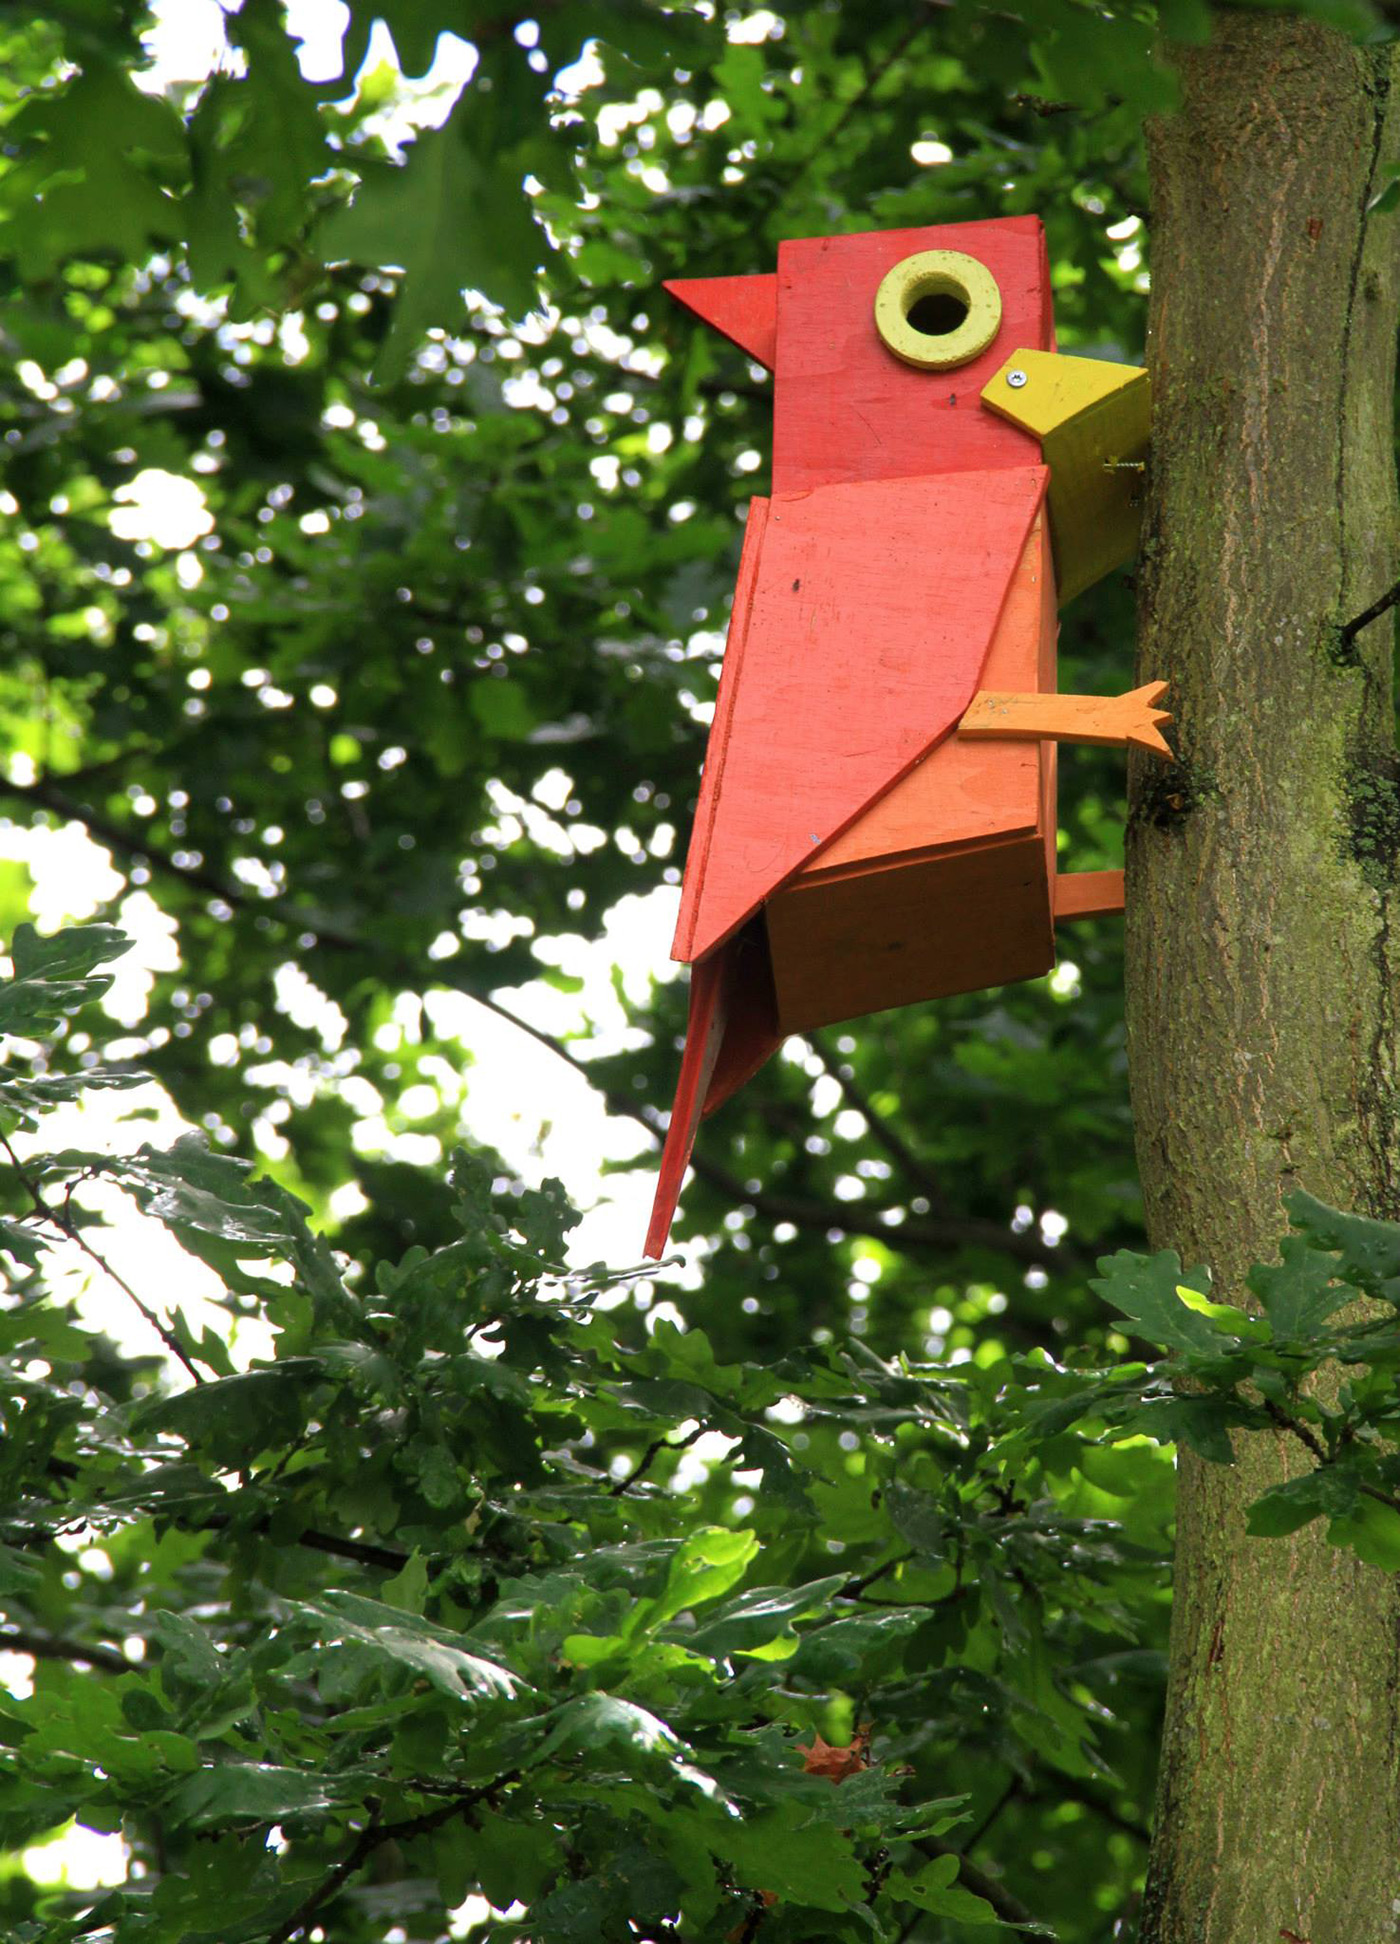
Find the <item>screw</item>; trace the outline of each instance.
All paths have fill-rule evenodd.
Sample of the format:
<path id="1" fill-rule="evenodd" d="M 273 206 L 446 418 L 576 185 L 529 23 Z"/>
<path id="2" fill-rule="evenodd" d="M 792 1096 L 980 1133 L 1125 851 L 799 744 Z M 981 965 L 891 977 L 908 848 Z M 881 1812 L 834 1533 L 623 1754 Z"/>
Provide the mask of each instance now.
<path id="1" fill-rule="evenodd" d="M 1025 386 L 1027 382 L 1027 373 L 1019 368 L 1010 371 L 1007 375 L 1007 384 L 1014 389 L 1019 389 Z"/>

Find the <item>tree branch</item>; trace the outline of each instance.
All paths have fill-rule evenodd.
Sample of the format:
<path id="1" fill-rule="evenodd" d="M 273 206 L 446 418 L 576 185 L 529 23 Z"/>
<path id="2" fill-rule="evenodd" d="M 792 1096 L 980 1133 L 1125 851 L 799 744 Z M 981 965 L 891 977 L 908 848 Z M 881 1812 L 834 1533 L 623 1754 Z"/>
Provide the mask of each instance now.
<path id="1" fill-rule="evenodd" d="M 288 1918 L 270 1934 L 266 1944 L 288 1944 L 299 1932 L 305 1930 L 322 1906 L 360 1869 L 373 1851 L 387 1842 L 404 1841 L 432 1832 L 458 1815 L 469 1815 L 478 1803 L 491 1799 L 521 1777 L 522 1771 L 517 1768 L 462 1794 L 438 1808 L 395 1823 L 380 1823 L 378 1803 L 371 1803 L 369 1819 L 350 1850 Z"/>
<path id="2" fill-rule="evenodd" d="M 28 1654 L 36 1660 L 50 1660 L 77 1663 L 116 1674 L 131 1672 L 138 1665 L 113 1648 L 89 1645 L 62 1637 L 37 1633 L 27 1629 L 7 1627 L 0 1635 L 0 1650 Z"/>
<path id="3" fill-rule="evenodd" d="M 0 1145 L 29 1197 L 37 1215 L 54 1227 L 86 1256 L 126 1295 L 143 1319 L 160 1338 L 168 1350 L 184 1367 L 196 1385 L 203 1385 L 205 1378 L 169 1328 L 128 1283 L 87 1241 L 70 1217 L 54 1208 L 44 1197 L 38 1186 L 28 1174 L 8 1137 L 0 1132 Z"/>
<path id="4" fill-rule="evenodd" d="M 857 1084 L 849 1066 L 833 1055 L 819 1036 L 809 1032 L 806 1036 L 840 1089 L 843 1100 L 864 1119 L 876 1139 L 901 1169 L 911 1183 L 937 1202 L 942 1199 L 939 1185 L 932 1172 L 913 1151 L 898 1132 L 874 1107 L 869 1098 Z"/>
<path id="5" fill-rule="evenodd" d="M 1368 608 L 1341 627 L 1338 636 L 1339 647 L 1347 648 L 1359 633 L 1393 607 L 1400 601 L 1400 581 L 1397 581 L 1390 589 Z"/>

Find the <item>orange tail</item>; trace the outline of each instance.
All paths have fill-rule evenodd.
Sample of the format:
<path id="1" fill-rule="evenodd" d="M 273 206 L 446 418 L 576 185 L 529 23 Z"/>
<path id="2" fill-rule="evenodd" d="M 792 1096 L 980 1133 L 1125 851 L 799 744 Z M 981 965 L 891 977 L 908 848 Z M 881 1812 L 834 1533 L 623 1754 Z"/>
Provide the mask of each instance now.
<path id="1" fill-rule="evenodd" d="M 760 916 L 732 940 L 693 966 L 686 1039 L 675 1099 L 665 1143 L 644 1254 L 655 1261 L 663 1254 L 701 1117 L 713 1111 L 758 1070 L 780 1043 L 766 933 Z"/>

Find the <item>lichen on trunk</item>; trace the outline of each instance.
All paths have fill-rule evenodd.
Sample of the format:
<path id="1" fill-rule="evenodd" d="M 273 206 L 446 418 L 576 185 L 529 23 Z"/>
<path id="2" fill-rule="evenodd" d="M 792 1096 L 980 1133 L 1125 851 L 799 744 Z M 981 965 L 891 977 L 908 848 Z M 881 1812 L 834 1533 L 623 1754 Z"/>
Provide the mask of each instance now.
<path id="1" fill-rule="evenodd" d="M 1331 28 L 1273 13 L 1217 14 L 1211 42 L 1180 57 L 1183 106 L 1152 129 L 1154 453 L 1140 575 L 1140 674 L 1170 679 L 1182 762 L 1170 771 L 1133 763 L 1128 861 L 1128 1020 L 1139 1157 L 1151 1243 L 1212 1267 L 1221 1297 L 1242 1302 L 1249 1263 L 1276 1257 L 1290 1187 L 1372 1214 L 1400 1217 L 1394 909 L 1400 842 L 1390 615 L 1344 642 L 1341 628 L 1399 576 L 1392 386 L 1400 283 L 1400 216 L 1371 206 L 1400 162 L 1400 75 L 1388 49 L 1360 49 Z M 1240 1436 L 1231 1469 L 1182 1455 L 1172 1660 L 1155 1836 L 1140 1936 L 1143 1944 L 1391 1944 L 1400 1932 L 1400 1607 L 1393 1578 L 1328 1545 L 1320 1523 L 1280 1540 L 1246 1536 L 1245 1507 L 1267 1485 L 1312 1463 L 1287 1433 Z"/>

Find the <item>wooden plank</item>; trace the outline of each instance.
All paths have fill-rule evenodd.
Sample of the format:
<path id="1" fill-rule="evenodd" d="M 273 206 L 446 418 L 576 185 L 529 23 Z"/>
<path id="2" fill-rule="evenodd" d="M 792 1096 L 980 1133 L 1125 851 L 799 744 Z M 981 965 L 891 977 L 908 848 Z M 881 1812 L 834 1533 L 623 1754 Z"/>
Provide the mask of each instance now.
<path id="1" fill-rule="evenodd" d="M 968 741 L 957 735 L 946 738 L 817 856 L 795 882 L 803 883 L 1028 831 L 1043 824 L 1042 773 L 1049 750 L 1020 741 Z M 996 690 L 1054 685 L 1056 622 L 1048 524 L 1042 511 L 1034 521 L 995 630 L 981 679 Z"/>
<path id="2" fill-rule="evenodd" d="M 725 1024 L 726 968 L 720 954 L 695 966 L 691 975 L 688 1021 L 680 1075 L 664 1146 L 644 1252 L 649 1259 L 658 1259 L 664 1251 L 706 1095 L 720 1049 Z"/>
<path id="3" fill-rule="evenodd" d="M 1054 965 L 1054 944 L 1044 843 L 1038 831 L 1020 837 L 882 870 L 811 884 L 799 881 L 773 898 L 766 909 L 780 1028 L 783 1033 L 804 1031 L 879 1010 L 1038 976 Z"/>
<path id="4" fill-rule="evenodd" d="M 705 884 L 721 786 L 731 735 L 734 710 L 740 691 L 744 658 L 770 502 L 757 496 L 750 503 L 715 706 L 684 871 L 681 902 L 671 956 L 685 962 L 701 955 L 693 946 L 702 891 Z"/>
<path id="5" fill-rule="evenodd" d="M 1157 726 L 1172 721 L 1170 713 L 1153 706 L 1169 685 L 1158 680 L 1117 696 L 979 691 L 958 725 L 959 739 L 1044 738 L 1102 746 L 1133 746 L 1174 761 L 1174 754 Z"/>
<path id="6" fill-rule="evenodd" d="M 980 392 L 1017 345 L 1049 349 L 1049 276 L 1041 223 L 1033 216 L 781 242 L 777 261 L 777 360 L 774 407 L 773 488 L 778 494 L 840 483 L 1034 464 L 1038 449 L 1032 435 L 980 407 Z M 1002 302 L 1001 328 L 986 350 L 954 371 L 923 371 L 904 363 L 881 342 L 874 320 L 874 299 L 885 274 L 907 256 L 932 249 L 955 250 L 979 259 L 997 280 Z"/>
<path id="7" fill-rule="evenodd" d="M 1014 351 L 980 394 L 987 408 L 1040 439 L 1043 457 L 1051 469 L 1050 514 L 1062 605 L 1131 555 L 1136 549 L 1141 520 L 1143 468 L 1150 436 L 1151 400 L 1149 374 L 1142 368 L 1051 353 L 1028 346 Z"/>
<path id="8" fill-rule="evenodd" d="M 1124 907 L 1124 871 L 1118 870 L 1057 874 L 1054 885 L 1054 915 L 1056 924 L 1078 918 L 1087 918 L 1120 913 Z"/>
<path id="9" fill-rule="evenodd" d="M 760 919 L 692 969 L 688 1022 L 678 1083 L 664 1147 L 644 1253 L 656 1260 L 664 1250 L 701 1118 L 710 1114 L 751 1078 L 781 1044 L 766 931 Z"/>
<path id="10" fill-rule="evenodd" d="M 777 276 L 772 273 L 697 279 L 668 279 L 662 287 L 675 299 L 769 370 L 775 369 L 777 330 Z"/>
<path id="11" fill-rule="evenodd" d="M 1043 491 L 1044 469 L 1032 467 L 845 486 L 772 498 L 750 595 L 740 589 L 687 868 L 674 955 L 695 960 L 714 949 L 947 734 L 970 702 Z"/>

